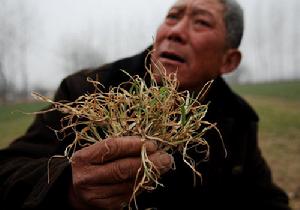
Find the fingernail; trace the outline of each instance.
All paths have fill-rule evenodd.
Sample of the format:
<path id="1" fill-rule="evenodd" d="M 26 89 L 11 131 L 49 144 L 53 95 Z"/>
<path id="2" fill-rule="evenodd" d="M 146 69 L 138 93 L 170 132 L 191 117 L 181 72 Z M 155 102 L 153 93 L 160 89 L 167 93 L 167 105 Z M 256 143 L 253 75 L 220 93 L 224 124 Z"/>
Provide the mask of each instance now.
<path id="1" fill-rule="evenodd" d="M 156 142 L 154 141 L 146 141 L 145 145 L 146 147 L 146 151 L 149 152 L 153 152 L 157 150 L 158 148 L 158 146 Z"/>
<path id="2" fill-rule="evenodd" d="M 161 152 L 160 156 L 159 154 L 159 159 L 161 166 L 168 168 L 171 168 L 173 160 L 173 157 L 169 154 L 165 152 Z"/>

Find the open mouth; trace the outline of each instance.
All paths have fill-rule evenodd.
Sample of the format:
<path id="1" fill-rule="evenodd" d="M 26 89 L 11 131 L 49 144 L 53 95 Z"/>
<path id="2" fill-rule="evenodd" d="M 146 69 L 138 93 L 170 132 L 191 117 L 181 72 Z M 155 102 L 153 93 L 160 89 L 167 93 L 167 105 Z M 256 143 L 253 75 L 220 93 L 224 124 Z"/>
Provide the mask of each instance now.
<path id="1" fill-rule="evenodd" d="M 174 61 L 181 63 L 185 63 L 185 59 L 180 56 L 173 53 L 166 52 L 162 52 L 164 53 L 161 53 L 160 57 L 163 58 L 164 58 Z"/>

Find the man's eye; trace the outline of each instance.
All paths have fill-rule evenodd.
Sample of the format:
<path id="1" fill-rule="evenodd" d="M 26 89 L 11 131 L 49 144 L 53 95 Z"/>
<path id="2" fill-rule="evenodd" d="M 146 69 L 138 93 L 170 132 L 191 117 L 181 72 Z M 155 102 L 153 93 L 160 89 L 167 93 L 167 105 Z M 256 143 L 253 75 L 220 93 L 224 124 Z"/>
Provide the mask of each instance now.
<path id="1" fill-rule="evenodd" d="M 169 13 L 166 17 L 166 19 L 170 19 L 175 20 L 179 18 L 177 14 L 171 13 Z"/>
<path id="2" fill-rule="evenodd" d="M 165 22 L 166 20 L 166 24 L 171 25 L 173 25 L 177 23 L 180 18 L 178 14 L 174 13 L 169 13 L 166 17 Z"/>
<path id="3" fill-rule="evenodd" d="M 200 26 L 211 27 L 211 25 L 209 21 L 201 19 L 198 19 L 193 22 L 198 26 Z"/>

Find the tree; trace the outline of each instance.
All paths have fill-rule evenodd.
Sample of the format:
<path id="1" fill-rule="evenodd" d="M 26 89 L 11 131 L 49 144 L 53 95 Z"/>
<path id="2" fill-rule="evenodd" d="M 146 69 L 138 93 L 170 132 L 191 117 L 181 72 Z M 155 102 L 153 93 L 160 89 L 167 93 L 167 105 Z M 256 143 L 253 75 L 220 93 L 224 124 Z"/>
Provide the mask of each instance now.
<path id="1" fill-rule="evenodd" d="M 79 70 L 81 69 L 99 66 L 105 62 L 105 57 L 103 57 L 101 53 L 97 50 L 95 46 L 91 45 L 93 43 L 86 41 L 91 39 L 83 38 L 82 39 L 71 37 L 66 37 L 61 40 L 62 45 L 61 46 L 60 51 L 60 55 L 63 59 L 65 64 L 65 72 L 69 74 Z"/>
<path id="2" fill-rule="evenodd" d="M 6 97 L 7 89 L 6 91 L 7 86 L 7 82 L 6 77 L 4 73 L 1 60 L 0 61 L 0 103 L 1 101 L 6 102 Z"/>
<path id="3" fill-rule="evenodd" d="M 32 14 L 31 10 L 32 8 L 28 1 L 10 0 L 0 0 L 0 25 L 1 29 L 0 38 L 0 79 L 1 83 L 0 88 L 1 95 L 2 100 L 6 100 L 9 95 L 13 95 L 18 89 L 27 94 L 28 88 L 28 78 L 27 67 L 26 63 L 28 46 L 30 42 L 30 37 L 29 28 L 32 28 L 33 21 Z"/>

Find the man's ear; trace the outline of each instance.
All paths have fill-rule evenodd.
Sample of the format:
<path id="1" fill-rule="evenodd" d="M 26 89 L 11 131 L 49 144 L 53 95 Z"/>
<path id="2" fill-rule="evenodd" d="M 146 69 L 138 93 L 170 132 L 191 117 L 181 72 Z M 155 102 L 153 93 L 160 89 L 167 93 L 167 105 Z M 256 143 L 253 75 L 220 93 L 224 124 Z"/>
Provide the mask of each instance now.
<path id="1" fill-rule="evenodd" d="M 228 49 L 226 53 L 223 58 L 223 65 L 220 71 L 221 74 L 224 74 L 229 73 L 235 70 L 239 65 L 241 61 L 242 56 L 241 52 L 237 49 Z"/>

